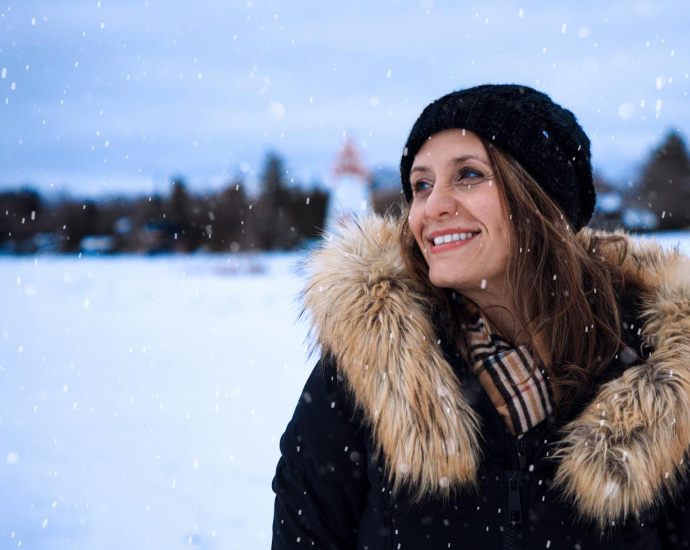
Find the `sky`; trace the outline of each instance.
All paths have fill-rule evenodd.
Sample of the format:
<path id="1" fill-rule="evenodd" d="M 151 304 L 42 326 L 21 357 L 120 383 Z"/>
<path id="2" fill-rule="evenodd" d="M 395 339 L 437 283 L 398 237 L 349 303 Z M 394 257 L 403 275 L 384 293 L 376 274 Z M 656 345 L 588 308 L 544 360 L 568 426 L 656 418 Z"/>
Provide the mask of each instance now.
<path id="1" fill-rule="evenodd" d="M 266 153 L 273 150 L 285 158 L 288 179 L 305 186 L 328 180 L 337 151 L 346 138 L 355 139 L 370 170 L 396 169 L 408 132 L 426 104 L 450 91 L 484 83 L 519 83 L 535 87 L 574 112 L 592 141 L 594 170 L 617 183 L 635 182 L 651 152 L 671 130 L 690 140 L 690 33 L 690 1 L 473 2 L 424 0 L 375 2 L 352 0 L 346 2 L 175 0 L 0 0 L 0 190 L 30 185 L 44 193 L 67 193 L 77 196 L 168 193 L 172 176 L 184 176 L 193 190 L 220 189 L 241 175 L 251 190 L 261 172 Z"/>

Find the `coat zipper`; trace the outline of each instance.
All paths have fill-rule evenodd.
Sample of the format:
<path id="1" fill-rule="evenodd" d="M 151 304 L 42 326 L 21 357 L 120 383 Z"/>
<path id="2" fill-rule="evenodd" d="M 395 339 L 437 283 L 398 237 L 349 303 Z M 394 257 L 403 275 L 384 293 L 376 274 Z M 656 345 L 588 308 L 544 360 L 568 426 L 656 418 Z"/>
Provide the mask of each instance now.
<path id="1" fill-rule="evenodd" d="M 505 472 L 508 483 L 508 523 L 505 540 L 505 546 L 506 550 L 513 550 L 515 547 L 515 525 L 522 524 L 522 516 L 520 492 L 520 482 L 522 474 L 526 467 L 526 456 L 524 450 L 524 439 L 520 439 L 515 441 L 518 456 L 517 469 Z"/>

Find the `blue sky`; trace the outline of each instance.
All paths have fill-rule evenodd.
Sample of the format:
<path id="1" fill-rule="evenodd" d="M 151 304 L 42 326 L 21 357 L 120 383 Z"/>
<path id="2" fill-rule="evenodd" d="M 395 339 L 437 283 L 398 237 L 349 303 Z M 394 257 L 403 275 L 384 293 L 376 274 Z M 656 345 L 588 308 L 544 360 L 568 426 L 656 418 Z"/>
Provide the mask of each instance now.
<path id="1" fill-rule="evenodd" d="M 634 181 L 650 151 L 672 129 L 690 140 L 690 33 L 690 1 L 535 2 L 393 1 L 304 2 L 137 0 L 5 0 L 0 6 L 0 188 L 30 184 L 44 191 L 67 190 L 74 195 L 167 192 L 170 176 L 184 174 L 194 189 L 218 188 L 241 172 L 250 183 L 259 174 L 266 151 L 275 150 L 286 158 L 290 176 L 303 183 L 326 179 L 345 133 L 356 138 L 369 168 L 396 167 L 409 129 L 426 104 L 451 90 L 488 82 L 517 82 L 537 87 L 573 111 L 593 141 L 593 166 L 609 178 Z"/>

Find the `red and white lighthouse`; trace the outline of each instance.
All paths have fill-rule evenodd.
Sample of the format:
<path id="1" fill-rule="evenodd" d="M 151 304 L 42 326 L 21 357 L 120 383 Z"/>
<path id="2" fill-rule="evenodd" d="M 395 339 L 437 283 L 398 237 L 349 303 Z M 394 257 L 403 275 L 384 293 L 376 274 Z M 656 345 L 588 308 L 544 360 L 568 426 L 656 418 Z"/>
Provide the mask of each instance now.
<path id="1" fill-rule="evenodd" d="M 363 162 L 359 151 L 352 138 L 348 137 L 337 153 L 329 186 L 331 193 L 329 197 L 326 221 L 326 231 L 334 230 L 339 218 L 343 215 L 354 215 L 364 213 L 371 205 L 371 190 L 370 175 Z"/>

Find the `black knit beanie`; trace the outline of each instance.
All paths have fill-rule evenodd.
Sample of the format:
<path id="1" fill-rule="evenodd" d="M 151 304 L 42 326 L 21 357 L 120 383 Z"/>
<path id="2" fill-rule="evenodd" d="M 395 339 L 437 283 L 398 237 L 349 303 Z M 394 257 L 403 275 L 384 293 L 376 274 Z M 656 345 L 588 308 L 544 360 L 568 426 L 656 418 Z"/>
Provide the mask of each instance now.
<path id="1" fill-rule="evenodd" d="M 503 85 L 483 85 L 453 92 L 444 96 L 427 106 L 414 124 L 407 141 L 400 164 L 401 179 L 405 196 L 408 202 L 413 198 L 409 176 L 415 156 L 429 136 L 448 129 L 466 129 L 494 143 L 514 157 L 563 210 L 575 232 L 586 226 L 592 215 L 596 200 L 590 156 L 590 141 L 572 113 L 553 102 L 548 95 L 526 86 L 507 84 Z"/>

